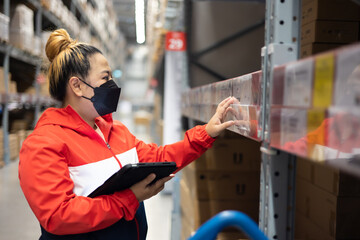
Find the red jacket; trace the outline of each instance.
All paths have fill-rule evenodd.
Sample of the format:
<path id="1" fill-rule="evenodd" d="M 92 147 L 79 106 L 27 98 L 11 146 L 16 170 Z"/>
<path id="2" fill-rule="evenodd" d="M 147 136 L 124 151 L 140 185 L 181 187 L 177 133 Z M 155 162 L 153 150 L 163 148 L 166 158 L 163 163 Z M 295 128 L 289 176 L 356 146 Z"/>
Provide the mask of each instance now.
<path id="1" fill-rule="evenodd" d="M 135 138 L 123 124 L 117 121 L 113 121 L 111 114 L 96 119 L 96 124 L 104 134 L 106 142 L 69 106 L 61 109 L 53 108 L 47 109 L 39 120 L 33 133 L 24 141 L 20 154 L 19 173 L 20 185 L 30 206 L 40 223 L 48 232 L 59 235 L 83 233 L 106 228 L 123 218 L 127 220 L 132 220 L 140 204 L 133 193 L 129 188 L 111 195 L 105 195 L 94 198 L 85 197 L 99 186 L 109 177 L 127 163 L 142 162 L 152 162 L 175 161 L 178 167 L 182 168 L 197 158 L 209 148 L 215 140 L 206 133 L 205 126 L 198 126 L 186 132 L 184 140 L 173 144 L 160 147 L 155 144 L 147 144 Z"/>

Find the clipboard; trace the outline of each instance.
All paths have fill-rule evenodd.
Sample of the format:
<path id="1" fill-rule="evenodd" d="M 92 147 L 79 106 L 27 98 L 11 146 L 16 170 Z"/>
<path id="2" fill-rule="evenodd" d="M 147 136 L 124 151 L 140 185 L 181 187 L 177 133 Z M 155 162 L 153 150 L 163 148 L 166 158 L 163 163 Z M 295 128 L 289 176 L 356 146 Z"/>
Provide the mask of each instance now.
<path id="1" fill-rule="evenodd" d="M 136 183 L 146 178 L 149 174 L 154 173 L 156 174 L 156 178 L 148 185 L 150 185 L 154 183 L 160 179 L 168 176 L 175 171 L 177 167 L 175 162 L 152 162 L 148 163 L 143 163 L 127 164 L 121 168 L 118 172 L 115 173 L 109 178 L 100 186 L 87 196 L 93 198 L 100 195 L 108 195 L 126 189 L 130 187 Z"/>

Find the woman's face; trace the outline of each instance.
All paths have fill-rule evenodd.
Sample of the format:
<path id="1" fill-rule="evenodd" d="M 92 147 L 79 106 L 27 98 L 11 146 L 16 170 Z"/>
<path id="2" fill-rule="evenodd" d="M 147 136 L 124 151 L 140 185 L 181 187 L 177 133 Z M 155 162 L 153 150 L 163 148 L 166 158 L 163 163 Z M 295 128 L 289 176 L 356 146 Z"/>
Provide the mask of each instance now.
<path id="1" fill-rule="evenodd" d="M 109 66 L 108 62 L 105 57 L 101 54 L 100 53 L 96 53 L 89 58 L 90 65 L 90 69 L 88 75 L 86 79 L 83 80 L 93 87 L 98 87 L 104 83 L 112 78 L 111 74 L 111 70 Z M 93 89 L 85 84 L 83 84 L 84 86 L 84 91 L 83 93 L 85 97 L 91 98 L 94 94 L 94 93 Z"/>
<path id="2" fill-rule="evenodd" d="M 112 78 L 111 74 L 111 70 L 107 61 L 105 57 L 101 53 L 96 53 L 89 58 L 90 65 L 90 69 L 87 78 L 82 80 L 89 84 L 92 88 L 85 84 L 86 83 L 81 82 L 82 95 L 87 98 L 92 98 L 94 95 L 94 89 L 92 89 L 98 87 Z M 83 98 L 81 102 L 82 106 L 80 107 L 89 111 L 87 113 L 90 118 L 95 118 L 99 116 L 92 102 L 88 100 Z"/>

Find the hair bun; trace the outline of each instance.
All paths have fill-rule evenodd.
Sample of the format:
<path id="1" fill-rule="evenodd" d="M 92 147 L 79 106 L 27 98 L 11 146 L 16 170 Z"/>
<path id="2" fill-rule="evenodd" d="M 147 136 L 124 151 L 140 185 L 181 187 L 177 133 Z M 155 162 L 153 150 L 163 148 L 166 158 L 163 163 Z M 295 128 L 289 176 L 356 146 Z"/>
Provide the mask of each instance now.
<path id="1" fill-rule="evenodd" d="M 73 40 L 65 29 L 58 29 L 54 31 L 53 31 L 50 36 L 46 44 L 45 49 L 46 54 L 50 62 L 52 62 L 55 57 L 61 52 L 66 49 L 70 47 L 77 42 Z"/>

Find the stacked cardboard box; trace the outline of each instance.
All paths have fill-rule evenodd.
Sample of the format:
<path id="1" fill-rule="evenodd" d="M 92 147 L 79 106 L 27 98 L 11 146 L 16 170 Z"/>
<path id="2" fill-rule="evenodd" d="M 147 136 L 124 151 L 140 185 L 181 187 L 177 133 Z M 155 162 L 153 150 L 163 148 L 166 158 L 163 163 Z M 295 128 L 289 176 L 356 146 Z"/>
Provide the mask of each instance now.
<path id="1" fill-rule="evenodd" d="M 182 224 L 184 234 L 183 239 L 185 239 L 202 224 L 213 216 L 222 211 L 227 210 L 237 210 L 245 213 L 251 217 L 254 221 L 258 221 L 260 179 L 260 144 L 252 140 L 236 135 L 236 138 L 223 138 L 217 139 L 212 148 L 208 150 L 205 154 L 182 170 L 181 193 Z M 231 235 L 235 239 L 246 238 L 244 234 L 235 229 L 225 229 L 221 239 L 230 239 L 225 237 Z"/>
<path id="2" fill-rule="evenodd" d="M 10 43 L 15 46 L 21 49 L 31 52 L 33 51 L 34 41 L 34 12 L 24 4 L 18 4 L 15 8 L 11 10 L 10 31 Z"/>
<path id="3" fill-rule="evenodd" d="M 18 135 L 15 133 L 10 133 L 9 136 L 9 142 L 10 156 L 10 160 L 16 160 L 19 155 L 19 144 Z"/>
<path id="4" fill-rule="evenodd" d="M 358 217 L 360 214 L 360 179 L 349 175 L 321 164 L 316 163 L 303 159 L 298 159 L 297 164 L 296 208 L 295 227 L 295 239 L 360 239 L 360 233 L 358 229 L 360 222 Z"/>
<path id="5" fill-rule="evenodd" d="M 77 36 L 80 30 L 80 23 L 71 11 L 64 5 L 63 1 L 59 0 L 41 0 L 41 4 L 43 8 L 55 15 L 66 27 L 68 29 L 76 36 Z"/>
<path id="6" fill-rule="evenodd" d="M 302 0 L 301 39 L 301 57 L 305 57 L 350 43 L 355 42 L 359 39 L 359 25 L 360 15 L 359 6 L 352 1 L 348 0 Z"/>
<path id="7" fill-rule="evenodd" d="M 3 41 L 8 42 L 9 40 L 9 17 L 1 13 L 0 14 L 0 41 Z"/>
<path id="8" fill-rule="evenodd" d="M 16 93 L 17 91 L 17 85 L 15 81 L 11 81 L 11 74 L 9 71 L 8 76 L 8 81 L 7 79 L 8 88 L 8 93 Z M 4 70 L 1 66 L 0 68 L 0 93 L 4 93 L 6 92 L 5 87 L 4 72 Z"/>

